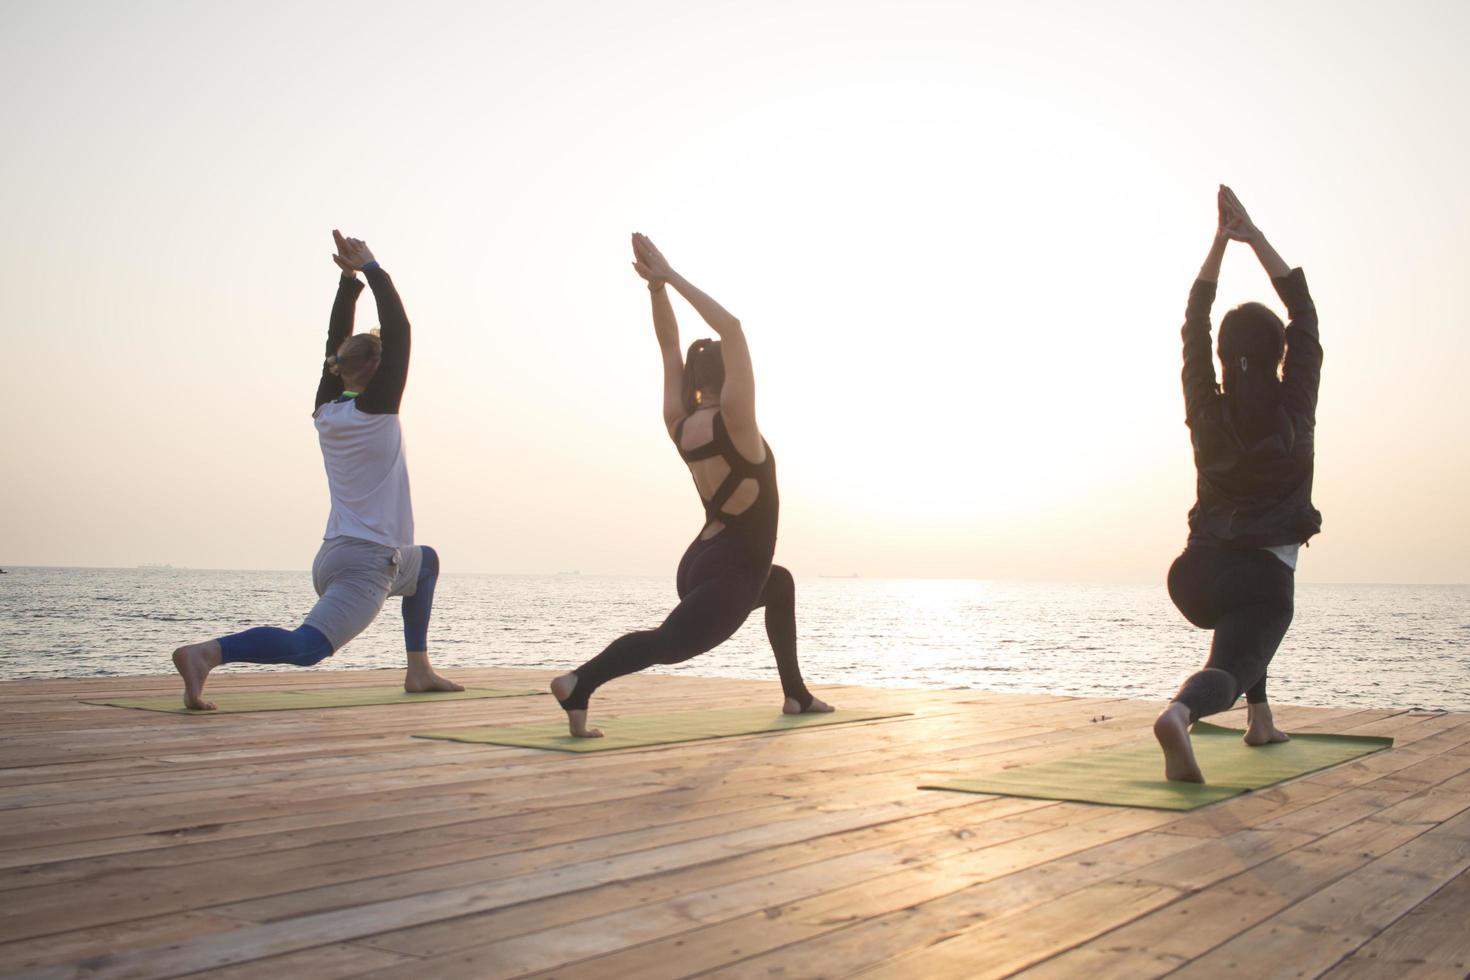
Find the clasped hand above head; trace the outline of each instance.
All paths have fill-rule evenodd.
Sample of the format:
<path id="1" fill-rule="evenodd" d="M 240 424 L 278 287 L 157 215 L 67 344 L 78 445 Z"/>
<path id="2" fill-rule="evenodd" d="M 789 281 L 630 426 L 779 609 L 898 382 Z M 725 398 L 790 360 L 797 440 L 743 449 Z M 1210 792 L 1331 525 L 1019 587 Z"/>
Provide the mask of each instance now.
<path id="1" fill-rule="evenodd" d="M 374 255 L 362 240 L 343 236 L 337 229 L 332 232 L 337 251 L 332 257 L 334 262 L 342 269 L 344 275 L 353 275 L 367 265 L 375 261 Z"/>
<path id="2" fill-rule="evenodd" d="M 1222 184 L 1219 188 L 1217 199 L 1219 215 L 1219 233 L 1229 239 L 1248 243 L 1259 239 L 1261 235 L 1232 189 Z"/>
<path id="3" fill-rule="evenodd" d="M 647 236 L 635 232 L 632 236 L 632 244 L 635 257 L 633 266 L 638 275 L 647 281 L 651 289 L 659 288 L 676 275 L 667 260 Z"/>

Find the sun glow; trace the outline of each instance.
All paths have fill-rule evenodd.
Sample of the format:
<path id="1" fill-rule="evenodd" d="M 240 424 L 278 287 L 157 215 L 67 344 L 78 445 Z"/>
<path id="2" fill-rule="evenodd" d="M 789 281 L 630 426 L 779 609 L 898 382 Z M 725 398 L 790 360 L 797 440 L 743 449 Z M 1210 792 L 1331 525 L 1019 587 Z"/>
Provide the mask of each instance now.
<path id="1" fill-rule="evenodd" d="M 1327 357 L 1319 435 L 1318 495 L 1328 526 L 1302 574 L 1334 579 L 1463 580 L 1470 575 L 1470 525 L 1438 507 L 1470 479 L 1459 445 L 1468 420 L 1454 367 L 1470 354 L 1454 280 L 1470 248 L 1470 131 L 1434 108 L 1470 81 L 1455 42 L 1470 26 L 1466 7 L 1429 4 L 1410 17 L 1371 7 L 1239 5 L 1229 15 L 1172 4 L 721 4 L 546 7 L 446 4 L 429 13 L 370 3 L 348 24 L 331 8 L 268 10 L 244 23 L 222 8 L 9 7 L 0 15 L 11 151 L 1 163 L 8 227 L 0 253 L 18 287 L 0 298 L 0 405 L 18 425 L 6 444 L 17 479 L 0 488 L 7 561 L 302 567 L 326 514 L 319 462 L 307 416 L 332 289 L 328 228 L 364 235 L 396 278 L 416 329 L 405 416 L 419 529 L 458 569 L 668 572 L 700 513 L 659 421 L 660 369 L 642 286 L 628 266 L 628 232 L 648 232 L 681 270 L 743 320 L 756 360 L 761 423 L 782 467 L 783 554 L 794 567 L 870 574 L 1151 578 L 1181 539 L 1193 481 L 1178 389 L 1178 321 L 1212 228 L 1214 184 L 1229 179 L 1319 297 Z M 1274 297 L 1248 256 L 1229 255 L 1219 305 Z M 101 417 L 68 392 L 128 389 Z M 348 93 L 324 49 L 349 51 L 355 83 Z M 709 331 L 679 304 L 684 343 Z M 255 53 L 269 49 L 274 70 L 261 78 Z"/>

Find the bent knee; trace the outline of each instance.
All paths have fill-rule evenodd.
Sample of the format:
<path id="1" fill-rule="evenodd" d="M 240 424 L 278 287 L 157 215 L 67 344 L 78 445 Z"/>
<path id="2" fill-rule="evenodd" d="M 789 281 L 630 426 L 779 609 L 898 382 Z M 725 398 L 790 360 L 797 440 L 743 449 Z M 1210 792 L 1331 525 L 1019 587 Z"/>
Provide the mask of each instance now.
<path id="1" fill-rule="evenodd" d="M 766 593 L 768 601 L 794 598 L 795 590 L 794 576 L 785 567 L 772 565 L 766 584 Z"/>
<path id="2" fill-rule="evenodd" d="M 432 547 L 424 544 L 421 548 L 421 574 L 437 573 L 440 569 L 440 560 L 437 551 Z"/>
<path id="3" fill-rule="evenodd" d="M 291 634 L 291 643 L 293 655 L 293 662 L 301 666 L 312 666 L 332 656 L 336 652 L 331 642 L 323 632 L 309 625 L 302 625 Z"/>

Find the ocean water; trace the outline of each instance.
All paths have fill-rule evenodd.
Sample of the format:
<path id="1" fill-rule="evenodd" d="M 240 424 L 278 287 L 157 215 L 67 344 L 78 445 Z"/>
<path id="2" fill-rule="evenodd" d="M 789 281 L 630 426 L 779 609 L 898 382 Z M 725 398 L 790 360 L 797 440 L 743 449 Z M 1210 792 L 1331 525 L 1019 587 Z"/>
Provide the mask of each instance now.
<path id="1" fill-rule="evenodd" d="M 1204 660 L 1210 635 L 1188 625 L 1174 609 L 1161 585 L 1079 585 L 970 580 L 797 579 L 800 658 L 810 686 L 840 683 L 1163 699 Z M 11 568 L 0 579 L 0 679 L 132 675 L 171 671 L 169 654 L 176 645 L 257 625 L 297 626 L 314 598 L 307 572 L 158 569 Z M 1269 688 L 1272 701 L 1317 705 L 1470 710 L 1470 586 L 1303 585 L 1298 585 L 1295 621 L 1273 664 Z M 675 602 L 672 578 L 574 576 L 446 575 L 439 582 L 430 641 L 435 664 L 450 675 L 457 666 L 573 668 L 625 631 L 655 627 Z M 774 667 L 759 611 L 721 648 L 661 672 L 775 679 Z M 402 665 L 401 620 L 395 598 L 370 629 L 322 665 L 325 670 Z"/>

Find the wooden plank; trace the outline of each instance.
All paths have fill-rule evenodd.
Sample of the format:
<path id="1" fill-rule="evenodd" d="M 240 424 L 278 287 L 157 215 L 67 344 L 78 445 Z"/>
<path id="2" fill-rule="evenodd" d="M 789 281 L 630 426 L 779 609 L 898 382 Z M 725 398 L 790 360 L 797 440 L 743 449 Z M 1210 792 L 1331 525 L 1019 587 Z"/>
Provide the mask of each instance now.
<path id="1" fill-rule="evenodd" d="M 673 977 L 708 970 L 726 976 L 816 976 L 845 969 L 851 964 L 805 955 L 813 938 L 842 934 L 847 927 L 878 916 L 901 916 L 905 910 L 970 887 L 975 881 L 991 879 L 999 866 L 987 851 L 995 844 L 981 841 L 977 847 L 933 861 L 892 869 L 887 875 L 839 887 L 829 875 L 807 883 L 808 897 L 786 899 L 778 892 L 762 893 L 739 917 L 700 915 L 697 922 L 673 922 L 650 942 L 590 959 L 534 976 L 618 978 Z M 1158 859 L 1197 844 L 1184 837 L 1147 833 L 1131 833 L 1118 814 L 1104 811 L 1090 817 L 1108 824 L 1092 840 L 1110 833 L 1121 836 L 1076 854 L 1066 864 L 1074 873 L 1069 887 L 1077 888 L 1137 863 Z M 565 957 L 558 932 L 522 937 L 522 955 L 540 954 L 541 969 L 555 965 L 546 952 Z M 1054 866 L 1062 835 L 1044 831 L 1052 846 L 1031 848 L 1034 861 L 1024 872 Z M 639 939 L 648 938 L 649 930 L 632 921 L 615 927 L 640 929 Z M 1062 878 L 1053 873 L 1046 881 L 1055 886 Z M 430 959 L 425 964 L 438 967 L 440 960 Z M 690 907 L 681 900 L 674 909 Z M 1012 897 L 1022 902 L 1020 889 Z M 1077 810 L 1077 818 L 1090 816 Z"/>
<path id="2" fill-rule="evenodd" d="M 486 880 L 384 900 L 376 898 L 376 890 L 345 897 L 350 903 L 329 911 L 291 917 L 163 949 L 98 957 L 87 964 L 87 977 L 125 977 L 187 973 L 350 940 L 456 916 L 466 915 L 663 871 L 675 860 L 689 866 L 717 859 L 733 848 L 757 849 L 854 828 L 898 820 L 911 813 L 966 805 L 933 793 L 920 804 L 888 803 L 721 835 L 684 846 L 676 856 L 661 850 L 628 854 L 588 864 L 555 868 L 504 880 Z M 46 972 L 46 976 L 72 976 L 62 968 Z M 458 878 L 451 868 L 443 875 Z"/>
<path id="3" fill-rule="evenodd" d="M 1313 975 L 1321 973 L 1383 931 L 1470 866 L 1470 812 L 1428 830 L 1338 880 L 1315 890 L 1282 912 L 1245 931 L 1181 968 L 1181 976 L 1210 976 L 1214 971 L 1237 970 L 1256 975 L 1267 975 L 1274 963 L 1290 962 L 1295 970 Z"/>
<path id="4" fill-rule="evenodd" d="M 820 924 L 797 943 L 721 969 L 716 975 L 743 976 L 787 975 L 792 976 L 844 975 L 885 956 L 896 947 L 921 946 L 954 932 L 957 924 L 1009 914 L 1086 884 L 1117 860 L 1138 860 L 1192 844 L 1187 840 L 1171 842 L 1167 836 L 1142 833 L 1171 817 L 1165 814 L 1077 806 L 1076 814 L 1101 814 L 1083 822 L 988 847 L 960 861 L 947 862 L 942 870 L 953 874 L 944 897 L 852 922 L 837 915 L 837 920 L 820 904 L 805 921 Z M 593 976 L 614 966 L 622 976 L 656 968 L 658 947 L 651 952 L 631 951 L 627 954 L 589 962 L 580 969 L 555 971 L 558 976 Z M 709 949 L 718 954 L 760 952 L 761 941 L 747 936 L 760 919 L 754 915 Z M 1107 845 L 1137 837 L 1124 849 L 1109 856 Z M 768 922 L 755 931 L 777 938 L 781 935 Z M 675 943 L 687 950 L 696 945 L 692 939 Z M 673 943 L 663 945 L 671 953 Z"/>
<path id="5" fill-rule="evenodd" d="M 1174 814 L 914 790 L 932 775 L 1021 764 L 1143 739 L 1158 705 L 1114 699 L 835 688 L 852 707 L 900 705 L 913 716 L 854 729 L 718 741 L 572 759 L 534 751 L 410 742 L 431 713 L 434 727 L 555 717 L 550 699 L 397 706 L 226 718 L 156 717 L 74 703 L 97 692 L 173 691 L 175 677 L 0 686 L 0 776 L 0 930 L 0 971 L 37 970 L 48 976 L 156 976 L 212 970 L 227 975 L 450 975 L 661 976 L 705 970 L 721 976 L 976 975 L 1017 971 L 1145 976 L 1226 954 L 1255 930 L 1272 929 L 1274 948 L 1316 970 L 1371 971 L 1424 947 L 1438 959 L 1421 967 L 1454 970 L 1448 910 L 1470 807 L 1470 716 L 1281 706 L 1277 716 L 1290 728 L 1389 733 L 1400 742 L 1389 752 L 1194 813 Z M 687 706 L 713 707 L 778 697 L 774 682 L 645 675 L 618 684 L 598 704 L 601 719 Z M 398 683 L 399 672 L 250 672 L 217 678 L 246 689 Z M 1322 924 L 1320 898 L 1347 917 L 1357 952 L 1295 954 Z M 550 671 L 491 670 L 455 673 L 470 684 L 538 686 Z"/>
<path id="6" fill-rule="evenodd" d="M 192 911 L 148 918 L 135 918 L 129 921 L 89 930 L 61 933 L 0 944 L 0 968 L 6 975 L 45 966 L 86 960 L 100 953 L 141 950 L 191 940 L 200 936 L 243 927 L 247 923 L 212 913 Z"/>
<path id="7" fill-rule="evenodd" d="M 233 914 L 259 919 L 275 918 L 312 908 L 331 908 L 361 886 L 357 882 L 371 877 L 381 895 L 411 894 L 415 888 L 432 890 L 463 882 L 602 857 L 707 836 L 752 822 L 735 820 L 744 806 L 755 804 L 752 812 L 771 824 L 799 817 L 807 805 L 775 797 L 734 802 L 726 801 L 707 817 L 659 822 L 650 810 L 651 825 L 614 833 L 601 823 L 589 824 L 575 812 L 566 815 L 561 825 L 573 831 L 563 839 L 538 818 L 524 831 L 490 835 L 489 828 L 501 822 L 493 819 L 469 828 L 454 827 L 449 841 L 405 836 L 392 839 L 371 864 L 363 864 L 358 841 L 314 846 L 309 860 L 297 851 L 211 862 L 207 875 L 181 874 L 173 867 L 109 875 L 101 886 L 86 879 L 26 890 L 17 896 L 26 910 L 17 916 L 0 916 L 0 937 L 28 936 L 42 921 L 71 928 L 102 923 L 129 912 L 116 901 L 123 893 L 148 902 L 154 913 L 170 908 L 207 907 L 254 899 L 250 907 L 235 907 Z M 860 800 L 868 797 L 860 788 L 851 795 Z"/>
<path id="8" fill-rule="evenodd" d="M 1045 904 L 1030 914 L 1009 916 L 993 927 L 966 931 L 922 949 L 888 959 L 856 975 L 875 978 L 969 978 L 1005 975 L 1067 947 L 1169 903 L 1180 893 L 1165 886 L 1130 885 L 1107 883 L 1082 889 Z"/>
<path id="9" fill-rule="evenodd" d="M 859 852 L 837 853 L 814 863 L 679 895 L 671 900 L 599 915 L 589 904 L 580 919 L 558 928 L 540 930 L 428 958 L 415 968 L 438 977 L 510 976 L 582 958 L 614 952 L 624 947 L 682 933 L 701 924 L 719 923 L 761 906 L 799 900 L 831 890 L 833 881 L 862 880 L 863 884 L 847 889 L 849 899 L 856 894 L 872 897 L 901 888 L 949 891 L 959 886 L 951 866 L 963 856 L 971 856 L 984 846 L 973 838 L 947 833 Z M 984 825 L 1002 839 L 1037 832 L 1044 826 L 1029 822 L 1025 816 Z M 693 968 L 687 952 L 670 961 L 659 951 L 649 965 L 674 962 L 682 973 Z M 680 949 L 691 951 L 705 947 L 708 941 L 701 930 L 697 937 L 681 938 Z M 410 968 L 382 973 L 383 980 L 413 977 Z M 608 962 L 597 960 L 598 976 L 611 976 Z M 641 965 L 631 975 L 651 975 Z"/>
<path id="10" fill-rule="evenodd" d="M 1467 918 L 1470 914 L 1470 872 L 1461 872 L 1441 889 L 1361 947 L 1324 975 L 1332 980 L 1378 976 L 1398 978 L 1410 976 L 1429 975 L 1425 971 L 1462 978 L 1470 975 L 1470 931 L 1467 927 Z"/>
<path id="11" fill-rule="evenodd" d="M 1371 842 L 1358 837 L 1355 847 L 1268 847 L 1237 862 L 1225 858 L 1212 874 L 1208 865 L 1196 865 L 1196 876 L 1179 883 L 1193 890 L 1175 902 L 1137 918 L 1047 960 L 1021 974 L 1029 978 L 1086 976 L 1139 978 L 1163 976 L 1268 919 L 1272 915 L 1368 863 L 1374 851 L 1381 854 L 1423 830 L 1402 825 Z M 1123 879 L 1143 883 L 1174 880 L 1174 869 L 1166 861 Z M 1356 833 L 1348 827 L 1322 839 Z M 1302 838 L 1298 832 L 1291 838 L 1274 842 L 1278 845 Z M 1285 832 L 1244 831 L 1249 834 Z"/>
<path id="12" fill-rule="evenodd" d="M 1049 802 L 995 799 L 946 810 L 776 847 L 740 852 L 711 863 L 670 870 L 633 881 L 620 882 L 443 922 L 373 936 L 362 941 L 381 948 L 427 957 L 576 923 L 582 920 L 661 903 L 682 902 L 687 896 L 720 889 L 796 869 L 812 878 L 811 868 L 832 858 L 883 848 L 931 847 L 951 839 L 968 845 L 982 835 L 985 839 L 1057 826 L 1065 819 L 1053 814 L 1054 805 Z"/>

